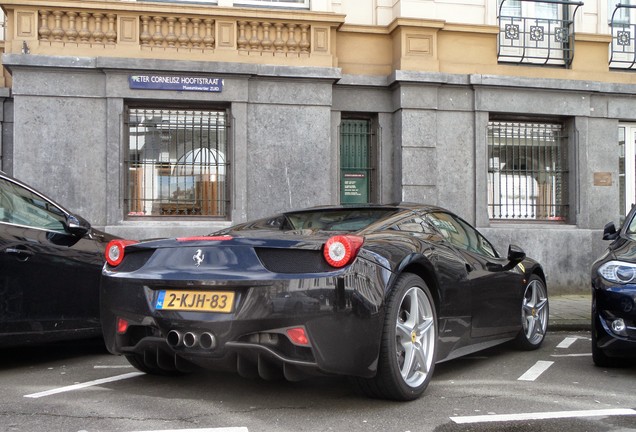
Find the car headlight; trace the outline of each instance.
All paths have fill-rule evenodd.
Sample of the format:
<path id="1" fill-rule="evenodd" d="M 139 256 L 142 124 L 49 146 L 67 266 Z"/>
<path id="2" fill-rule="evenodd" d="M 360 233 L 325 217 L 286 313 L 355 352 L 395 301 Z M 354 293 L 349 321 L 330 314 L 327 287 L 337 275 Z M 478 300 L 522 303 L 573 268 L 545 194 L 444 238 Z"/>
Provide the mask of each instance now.
<path id="1" fill-rule="evenodd" d="M 618 261 L 610 261 L 600 266 L 598 270 L 599 275 L 610 282 L 621 283 L 628 283 L 636 281 L 636 264 Z"/>

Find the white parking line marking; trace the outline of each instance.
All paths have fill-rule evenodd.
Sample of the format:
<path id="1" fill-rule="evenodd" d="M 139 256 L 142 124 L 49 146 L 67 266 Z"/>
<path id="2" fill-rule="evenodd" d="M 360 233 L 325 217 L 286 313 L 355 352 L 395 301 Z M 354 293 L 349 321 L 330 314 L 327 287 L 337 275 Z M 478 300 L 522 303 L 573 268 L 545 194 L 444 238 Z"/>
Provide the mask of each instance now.
<path id="1" fill-rule="evenodd" d="M 602 410 L 568 411 L 554 412 L 532 413 L 525 413 L 501 415 L 487 415 L 456 417 L 449 417 L 452 421 L 458 424 L 496 422 L 551 419 L 585 417 L 636 415 L 636 410 L 630 409 L 604 409 Z"/>
<path id="2" fill-rule="evenodd" d="M 141 431 L 132 431 L 135 432 L 248 432 L 248 429 L 245 427 L 226 427 L 224 428 L 213 428 L 191 429 L 181 429 L 163 430 Z"/>
<path id="3" fill-rule="evenodd" d="M 568 348 L 579 338 L 573 337 L 566 337 L 562 342 L 557 345 L 557 348 L 567 349 Z"/>
<path id="4" fill-rule="evenodd" d="M 534 381 L 555 362 L 549 361 L 537 361 L 537 363 L 524 373 L 518 380 L 525 381 Z"/>
<path id="5" fill-rule="evenodd" d="M 593 355 L 590 353 L 581 353 L 579 354 L 566 354 L 558 355 L 554 354 L 549 357 L 590 357 Z"/>
<path id="6" fill-rule="evenodd" d="M 131 368 L 134 366 L 130 365 L 96 365 L 95 364 L 94 369 L 114 369 L 127 368 Z"/>
<path id="7" fill-rule="evenodd" d="M 142 372 L 134 372 L 130 373 L 116 376 L 73 385 L 50 390 L 42 392 L 25 395 L 23 397 L 30 398 L 38 398 L 51 395 L 75 390 L 88 387 L 102 384 L 117 381 L 136 377 L 145 374 Z"/>

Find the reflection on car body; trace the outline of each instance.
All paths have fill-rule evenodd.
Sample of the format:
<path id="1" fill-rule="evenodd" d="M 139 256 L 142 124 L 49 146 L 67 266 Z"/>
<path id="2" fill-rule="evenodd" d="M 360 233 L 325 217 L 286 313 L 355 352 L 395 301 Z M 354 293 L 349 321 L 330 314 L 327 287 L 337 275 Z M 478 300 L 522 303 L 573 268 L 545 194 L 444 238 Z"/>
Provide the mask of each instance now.
<path id="1" fill-rule="evenodd" d="M 101 336 L 99 317 L 99 278 L 104 261 L 103 252 L 106 245 L 113 237 L 93 229 L 87 221 L 63 208 L 35 190 L 4 173 L 0 173 L 0 267 L 2 271 L 0 278 L 0 347 L 77 338 Z"/>
<path id="2" fill-rule="evenodd" d="M 503 258 L 477 230 L 449 211 L 433 206 L 404 203 L 395 205 L 329 206 L 282 213 L 271 217 L 242 224 L 205 236 L 135 242 L 118 239 L 108 244 L 100 294 L 103 330 L 107 348 L 114 354 L 125 355 L 132 365 L 148 373 L 170 375 L 190 372 L 193 365 L 222 370 L 233 369 L 243 376 L 297 380 L 316 374 L 338 374 L 352 377 L 352 382 L 369 396 L 403 400 L 415 399 L 425 391 L 436 363 L 511 340 L 524 349 L 538 349 L 545 337 L 548 321 L 548 298 L 543 268 L 513 244 Z M 200 292 L 203 304 L 164 309 L 164 298 L 177 292 Z M 233 296 L 230 309 L 216 308 L 221 293 Z M 200 266 L 192 260 L 201 257 Z"/>
<path id="3" fill-rule="evenodd" d="M 317 299 L 309 296 L 303 291 L 286 291 L 277 294 L 274 298 L 271 299 L 271 303 L 273 312 L 277 312 L 294 311 L 298 312 L 307 311 L 317 311 L 320 307 L 320 301 Z"/>

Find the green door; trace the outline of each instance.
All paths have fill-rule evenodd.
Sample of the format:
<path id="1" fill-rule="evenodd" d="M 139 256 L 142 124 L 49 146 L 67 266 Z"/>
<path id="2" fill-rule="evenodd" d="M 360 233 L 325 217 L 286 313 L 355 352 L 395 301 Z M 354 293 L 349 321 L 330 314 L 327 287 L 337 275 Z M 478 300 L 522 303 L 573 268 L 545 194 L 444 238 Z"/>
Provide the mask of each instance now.
<path id="1" fill-rule="evenodd" d="M 341 204 L 347 204 L 366 203 L 370 202 L 372 182 L 371 176 L 373 173 L 371 139 L 371 126 L 369 120 L 342 119 L 340 134 L 340 161 L 341 167 L 340 190 Z"/>

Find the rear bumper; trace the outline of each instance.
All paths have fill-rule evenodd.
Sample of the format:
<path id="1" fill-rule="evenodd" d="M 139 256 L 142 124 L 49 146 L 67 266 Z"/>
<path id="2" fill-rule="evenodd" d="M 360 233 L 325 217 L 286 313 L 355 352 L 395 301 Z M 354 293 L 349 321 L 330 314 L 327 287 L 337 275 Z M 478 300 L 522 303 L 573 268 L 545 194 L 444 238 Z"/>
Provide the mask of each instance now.
<path id="1" fill-rule="evenodd" d="M 196 287 L 203 290 L 232 290 L 235 294 L 235 304 L 232 313 L 168 311 L 155 310 L 154 306 L 158 290 L 167 288 L 178 289 L 180 282 L 171 283 L 121 278 L 103 277 L 101 287 L 101 316 L 105 343 L 110 352 L 116 354 L 133 354 L 161 358 L 161 362 L 172 361 L 178 369 L 182 363 L 192 363 L 210 369 L 234 369 L 243 375 L 252 376 L 256 370 L 264 378 L 279 374 L 293 380 L 305 374 L 321 373 L 369 377 L 375 374 L 384 317 L 383 302 L 388 273 L 365 261 L 333 276 L 298 279 L 274 279 L 267 281 L 216 281 L 208 287 L 201 281 Z M 279 300 L 274 308 L 274 298 L 279 299 L 281 293 L 290 293 L 313 300 L 298 307 L 280 307 Z M 286 334 L 286 330 L 293 327 L 304 328 L 309 340 L 309 346 L 295 344 Z M 121 318 L 129 324 L 126 332 L 117 332 L 117 322 Z M 193 344 L 182 341 L 185 334 L 198 341 Z M 191 290 L 193 284 L 182 284 Z"/>

